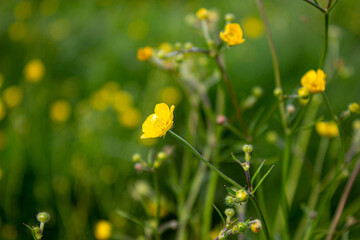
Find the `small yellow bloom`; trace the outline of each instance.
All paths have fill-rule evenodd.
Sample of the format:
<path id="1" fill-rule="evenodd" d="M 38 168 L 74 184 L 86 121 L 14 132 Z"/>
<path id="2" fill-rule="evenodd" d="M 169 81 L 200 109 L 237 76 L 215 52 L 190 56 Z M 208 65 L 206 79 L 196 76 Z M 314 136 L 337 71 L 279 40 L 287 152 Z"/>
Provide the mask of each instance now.
<path id="1" fill-rule="evenodd" d="M 200 8 L 196 13 L 197 18 L 200 20 L 204 20 L 208 18 L 209 16 L 208 10 L 204 8 Z"/>
<path id="2" fill-rule="evenodd" d="M 27 81 L 32 82 L 39 82 L 42 78 L 45 72 L 45 68 L 43 62 L 39 59 L 34 59 L 27 63 L 27 64 L 24 69 L 24 74 Z"/>
<path id="3" fill-rule="evenodd" d="M 95 227 L 95 231 L 94 232 L 96 239 L 101 240 L 105 240 L 110 238 L 112 233 L 112 226 L 110 222 L 105 220 L 101 220 L 99 221 L 98 221 Z"/>
<path id="4" fill-rule="evenodd" d="M 261 221 L 257 219 L 256 219 L 252 222 L 254 223 L 251 223 L 250 227 L 251 231 L 257 234 L 258 233 L 261 231 L 262 227 Z"/>
<path id="5" fill-rule="evenodd" d="M 146 47 L 138 49 L 137 54 L 137 59 L 140 61 L 146 61 L 151 58 L 152 54 L 152 52 L 153 52 L 151 47 L 147 46 Z"/>
<path id="6" fill-rule="evenodd" d="M 17 106 L 22 102 L 23 96 L 23 92 L 21 88 L 16 86 L 12 86 L 10 87 L 6 88 L 3 94 L 4 101 L 9 108 L 13 108 Z"/>
<path id="7" fill-rule="evenodd" d="M 360 114 L 360 105 L 358 103 L 354 102 L 355 103 L 351 103 L 348 108 L 350 112 L 350 113 L 355 114 Z"/>
<path id="8" fill-rule="evenodd" d="M 339 130 L 337 124 L 334 122 L 318 122 L 316 125 L 316 130 L 319 135 L 323 137 L 326 137 L 331 138 L 339 136 Z"/>
<path id="9" fill-rule="evenodd" d="M 173 123 L 173 112 L 176 106 L 172 105 L 169 109 L 168 105 L 164 103 L 160 103 L 155 106 L 155 113 L 148 116 L 142 126 L 143 135 L 141 137 L 142 139 L 147 138 L 155 138 L 164 136 L 167 132 L 172 127 Z"/>
<path id="10" fill-rule="evenodd" d="M 71 106 L 67 101 L 63 100 L 59 100 L 52 104 L 50 111 L 50 118 L 55 122 L 62 123 L 60 122 L 65 122 L 69 119 L 71 112 Z"/>
<path id="11" fill-rule="evenodd" d="M 326 76 L 326 74 L 320 69 L 318 69 L 316 73 L 315 70 L 311 70 L 306 73 L 305 74 L 301 79 L 301 84 L 302 86 L 307 88 L 310 92 L 315 94 L 316 93 L 323 92 L 325 91 L 325 87 L 326 81 L 325 82 Z"/>
<path id="12" fill-rule="evenodd" d="M 223 41 L 227 43 L 228 46 L 238 45 L 243 43 L 246 40 L 244 39 L 243 38 L 243 33 L 241 28 L 239 24 L 237 23 L 230 23 L 225 26 L 225 30 L 224 32 L 220 32 L 220 37 Z"/>
<path id="13" fill-rule="evenodd" d="M 253 38 L 255 39 L 259 38 L 263 35 L 264 31 L 264 27 L 262 21 L 259 19 L 254 17 L 250 17 L 245 19 L 243 24 L 244 30 L 244 31 L 249 38 Z"/>

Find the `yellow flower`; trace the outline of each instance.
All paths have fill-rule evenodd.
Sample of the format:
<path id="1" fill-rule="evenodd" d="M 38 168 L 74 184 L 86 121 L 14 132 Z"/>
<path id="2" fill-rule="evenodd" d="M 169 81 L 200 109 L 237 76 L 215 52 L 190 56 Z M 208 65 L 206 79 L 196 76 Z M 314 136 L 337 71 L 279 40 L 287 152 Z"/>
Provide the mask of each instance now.
<path id="1" fill-rule="evenodd" d="M 209 16 L 208 10 L 204 8 L 200 8 L 196 13 L 197 18 L 200 20 L 204 20 L 208 18 Z"/>
<path id="2" fill-rule="evenodd" d="M 244 30 L 246 34 L 249 38 L 253 38 L 255 39 L 259 38 L 263 35 L 264 29 L 263 23 L 257 18 L 253 17 L 249 17 L 245 19 L 243 24 Z"/>
<path id="3" fill-rule="evenodd" d="M 63 100 L 59 100 L 52 104 L 50 111 L 50 118 L 55 122 L 62 123 L 60 122 L 65 122 L 69 119 L 71 112 L 71 106 L 67 101 Z"/>
<path id="4" fill-rule="evenodd" d="M 24 72 L 26 80 L 30 82 L 39 82 L 42 78 L 44 74 L 45 70 L 45 68 L 43 62 L 39 59 L 32 59 L 25 67 Z"/>
<path id="5" fill-rule="evenodd" d="M 334 122 L 318 122 L 316 125 L 316 130 L 319 135 L 323 137 L 326 137 L 331 138 L 339 136 L 339 130 L 337 124 Z"/>
<path id="6" fill-rule="evenodd" d="M 140 61 L 145 61 L 151 58 L 152 54 L 152 48 L 148 46 L 146 46 L 146 47 L 138 49 L 137 54 L 137 59 Z"/>
<path id="7" fill-rule="evenodd" d="M 141 137 L 142 139 L 149 138 L 155 138 L 164 136 L 167 132 L 172 127 L 173 123 L 173 112 L 176 106 L 172 105 L 169 109 L 168 105 L 164 103 L 160 103 L 155 106 L 155 113 L 148 116 L 142 126 L 143 135 Z"/>
<path id="8" fill-rule="evenodd" d="M 23 98 L 23 92 L 21 88 L 16 86 L 12 86 L 6 89 L 5 90 L 3 94 L 4 100 L 4 101 L 9 108 L 13 108 L 19 105 L 21 102 Z"/>
<path id="9" fill-rule="evenodd" d="M 360 114 L 360 105 L 358 103 L 354 102 L 355 103 L 351 103 L 348 108 L 350 112 L 350 113 L 355 114 Z"/>
<path id="10" fill-rule="evenodd" d="M 239 24 L 237 23 L 230 23 L 225 26 L 225 30 L 224 32 L 220 32 L 220 37 L 223 41 L 227 43 L 228 46 L 238 45 L 243 43 L 246 40 L 244 39 L 243 38 L 243 33 L 241 28 Z"/>
<path id="11" fill-rule="evenodd" d="M 257 233 L 261 231 L 262 227 L 262 225 L 260 221 L 261 220 L 256 219 L 252 222 L 254 223 L 251 223 L 250 227 L 251 231 L 257 234 Z"/>
<path id="12" fill-rule="evenodd" d="M 95 227 L 95 231 L 94 232 L 96 239 L 101 240 L 105 240 L 111 237 L 112 230 L 112 226 L 110 222 L 105 220 L 101 220 L 99 221 L 98 221 Z"/>
<path id="13" fill-rule="evenodd" d="M 325 82 L 326 74 L 320 69 L 318 69 L 316 73 L 315 70 L 311 70 L 306 73 L 305 74 L 301 79 L 301 84 L 302 86 L 307 88 L 311 93 L 317 93 L 325 91 L 325 87 L 326 81 Z"/>

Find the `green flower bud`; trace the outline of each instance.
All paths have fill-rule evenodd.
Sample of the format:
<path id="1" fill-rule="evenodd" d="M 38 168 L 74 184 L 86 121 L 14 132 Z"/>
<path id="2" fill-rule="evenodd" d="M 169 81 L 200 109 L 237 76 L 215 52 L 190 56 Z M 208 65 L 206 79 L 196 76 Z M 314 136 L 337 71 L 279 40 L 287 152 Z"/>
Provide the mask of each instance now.
<path id="1" fill-rule="evenodd" d="M 276 97 L 280 97 L 281 96 L 283 92 L 281 88 L 275 88 L 274 90 L 274 94 Z"/>
<path id="2" fill-rule="evenodd" d="M 348 108 L 350 112 L 350 113 L 355 114 L 359 114 L 360 112 L 360 105 L 358 103 L 354 102 L 355 103 L 351 103 Z"/>
<path id="3" fill-rule="evenodd" d="M 174 47 L 175 47 L 176 50 L 181 50 L 182 46 L 182 43 L 180 42 L 176 42 Z"/>
<path id="4" fill-rule="evenodd" d="M 234 225 L 232 229 L 232 234 L 236 234 L 239 233 L 239 229 L 240 230 L 238 225 Z"/>
<path id="5" fill-rule="evenodd" d="M 242 149 L 245 153 L 250 153 L 254 150 L 253 149 L 252 145 L 246 144 L 245 144 Z"/>
<path id="6" fill-rule="evenodd" d="M 132 161 L 135 162 L 139 162 L 141 159 L 141 155 L 139 153 L 135 153 L 132 157 Z"/>
<path id="7" fill-rule="evenodd" d="M 175 59 L 177 63 L 178 62 L 179 63 L 183 61 L 184 59 L 184 55 L 182 54 L 178 54 L 180 55 L 177 55 Z"/>
<path id="8" fill-rule="evenodd" d="M 248 227 L 248 225 L 247 224 L 243 222 L 239 222 L 238 225 L 237 224 L 240 233 L 245 233 L 247 231 Z"/>
<path id="9" fill-rule="evenodd" d="M 41 212 L 37 214 L 37 220 L 42 223 L 45 223 L 49 221 L 50 219 L 50 215 L 46 212 Z"/>
<path id="10" fill-rule="evenodd" d="M 157 53 L 158 58 L 163 59 L 166 57 L 166 53 L 162 50 L 159 50 Z"/>
<path id="11" fill-rule="evenodd" d="M 252 88 L 252 92 L 254 96 L 258 98 L 262 96 L 263 94 L 263 90 L 260 86 L 256 86 Z"/>
<path id="12" fill-rule="evenodd" d="M 225 199 L 225 201 L 226 205 L 231 206 L 233 206 L 235 202 L 234 198 L 231 196 L 227 196 Z"/>
<path id="13" fill-rule="evenodd" d="M 234 21 L 235 19 L 235 18 L 234 14 L 230 13 L 227 13 L 225 16 L 225 21 L 230 22 Z"/>
<path id="14" fill-rule="evenodd" d="M 42 233 L 40 228 L 36 226 L 37 227 L 33 227 L 32 229 L 33 233 L 34 234 L 36 239 L 39 240 L 42 238 Z"/>
<path id="15" fill-rule="evenodd" d="M 247 202 L 248 198 L 248 194 L 244 189 L 240 189 L 240 190 L 236 192 L 236 200 L 235 198 L 236 203 L 238 203 Z"/>
<path id="16" fill-rule="evenodd" d="M 158 152 L 157 157 L 158 160 L 162 161 L 167 159 L 167 157 L 168 157 L 166 153 L 162 152 Z"/>
<path id="17" fill-rule="evenodd" d="M 225 210 L 225 215 L 229 218 L 230 218 L 235 215 L 235 212 L 233 208 L 229 208 Z"/>
<path id="18" fill-rule="evenodd" d="M 156 160 L 153 165 L 154 168 L 159 168 L 161 164 L 160 161 L 158 161 Z"/>
<path id="19" fill-rule="evenodd" d="M 185 49 L 188 50 L 192 48 L 193 48 L 193 44 L 190 42 L 186 42 L 184 46 Z"/>

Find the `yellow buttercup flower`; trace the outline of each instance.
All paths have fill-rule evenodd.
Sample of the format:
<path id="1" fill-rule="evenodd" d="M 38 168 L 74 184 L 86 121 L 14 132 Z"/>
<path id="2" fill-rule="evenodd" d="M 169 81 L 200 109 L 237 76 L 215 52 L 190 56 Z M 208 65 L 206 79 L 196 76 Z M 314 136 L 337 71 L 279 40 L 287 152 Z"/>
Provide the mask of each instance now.
<path id="1" fill-rule="evenodd" d="M 316 130 L 319 135 L 323 137 L 326 137 L 331 138 L 339 136 L 339 130 L 337 124 L 334 122 L 318 122 L 316 125 Z"/>
<path id="2" fill-rule="evenodd" d="M 33 59 L 25 66 L 24 73 L 26 80 L 30 82 L 39 82 L 42 78 L 45 72 L 45 68 L 43 62 L 39 59 Z"/>
<path id="3" fill-rule="evenodd" d="M 146 46 L 146 47 L 138 49 L 137 54 L 137 59 L 140 61 L 146 61 L 151 58 L 152 54 L 152 48 L 148 46 Z"/>
<path id="4" fill-rule="evenodd" d="M 252 222 L 254 223 L 251 223 L 250 227 L 251 231 L 257 234 L 258 233 L 261 231 L 262 227 L 261 221 L 257 219 L 256 219 Z"/>
<path id="5" fill-rule="evenodd" d="M 141 137 L 142 139 L 149 138 L 155 138 L 164 136 L 167 132 L 172 127 L 173 123 L 173 112 L 176 106 L 172 105 L 169 109 L 168 105 L 164 103 L 160 103 L 155 106 L 155 113 L 148 116 L 142 126 L 143 135 Z"/>
<path id="6" fill-rule="evenodd" d="M 325 91 L 325 87 L 326 81 L 325 82 L 326 77 L 326 74 L 320 69 L 318 69 L 316 73 L 315 70 L 311 70 L 306 73 L 305 74 L 301 79 L 301 84 L 302 86 L 307 88 L 311 93 L 316 93 L 323 92 Z"/>
<path id="7" fill-rule="evenodd" d="M 110 222 L 105 220 L 102 220 L 98 221 L 95 227 L 95 231 L 94 232 L 96 239 L 101 240 L 105 240 L 110 238 L 111 236 L 112 230 L 112 226 Z"/>
<path id="8" fill-rule="evenodd" d="M 208 10 L 204 8 L 200 8 L 196 13 L 197 18 L 200 20 L 204 20 L 208 18 L 209 16 Z"/>
<path id="9" fill-rule="evenodd" d="M 55 122 L 61 123 L 62 122 L 66 122 L 69 118 L 71 114 L 71 106 L 67 101 L 63 100 L 59 100 L 52 104 L 50 111 L 50 118 Z"/>
<path id="10" fill-rule="evenodd" d="M 9 108 L 13 108 L 17 106 L 22 102 L 23 96 L 23 92 L 21 88 L 17 86 L 13 86 L 6 88 L 3 94 L 4 101 Z"/>
<path id="11" fill-rule="evenodd" d="M 237 23 L 230 23 L 225 26 L 225 30 L 224 32 L 220 32 L 220 37 L 223 41 L 227 43 L 228 46 L 238 45 L 243 43 L 246 40 L 244 39 L 243 38 L 243 33 L 241 28 L 239 24 Z"/>

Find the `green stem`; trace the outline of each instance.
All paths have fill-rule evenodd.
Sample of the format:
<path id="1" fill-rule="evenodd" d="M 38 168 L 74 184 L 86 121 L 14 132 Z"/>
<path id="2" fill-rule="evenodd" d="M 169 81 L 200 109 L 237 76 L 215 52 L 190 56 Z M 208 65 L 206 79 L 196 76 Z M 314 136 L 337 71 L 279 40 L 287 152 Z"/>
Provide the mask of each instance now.
<path id="1" fill-rule="evenodd" d="M 267 240 L 270 240 L 271 239 L 269 233 L 266 221 L 262 211 L 258 202 L 254 195 L 253 194 L 250 198 L 250 199 L 255 207 L 256 209 L 256 210 L 260 216 L 264 227 L 264 231 L 265 237 Z"/>
<path id="2" fill-rule="evenodd" d="M 158 178 L 158 174 L 155 170 L 153 173 L 153 183 L 156 196 L 156 213 L 155 217 L 156 227 L 156 235 L 158 235 L 158 230 L 160 219 L 160 214 L 161 200 L 159 186 Z"/>
<path id="3" fill-rule="evenodd" d="M 326 58 L 328 47 L 328 37 L 329 19 L 329 13 L 325 12 L 324 16 L 325 16 L 324 33 L 324 43 L 322 53 L 318 67 L 318 69 L 323 69 L 324 67 L 324 63 Z"/>
<path id="4" fill-rule="evenodd" d="M 179 141 L 183 143 L 196 157 L 204 163 L 210 168 L 214 171 L 221 177 L 226 181 L 236 187 L 239 188 L 243 189 L 243 187 L 239 184 L 223 173 L 209 162 L 191 145 L 184 139 L 175 133 L 171 130 L 169 130 L 168 133 L 169 133 Z"/>

